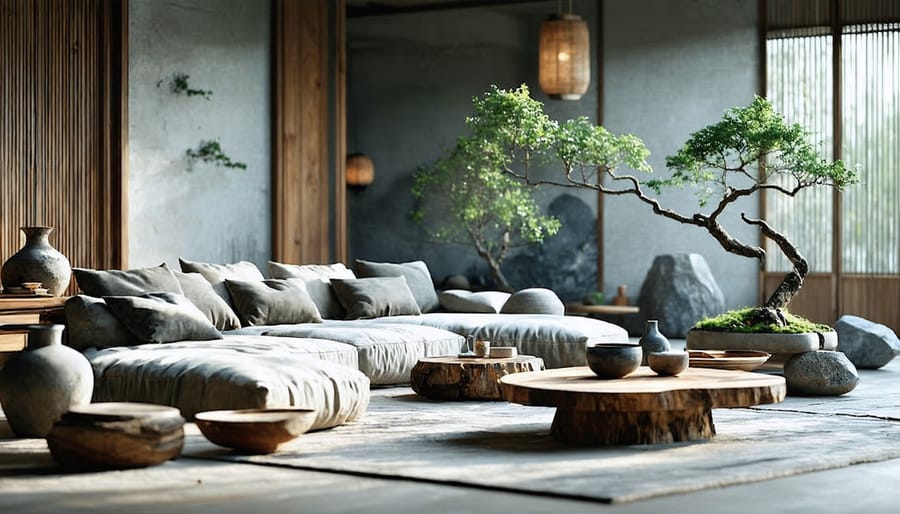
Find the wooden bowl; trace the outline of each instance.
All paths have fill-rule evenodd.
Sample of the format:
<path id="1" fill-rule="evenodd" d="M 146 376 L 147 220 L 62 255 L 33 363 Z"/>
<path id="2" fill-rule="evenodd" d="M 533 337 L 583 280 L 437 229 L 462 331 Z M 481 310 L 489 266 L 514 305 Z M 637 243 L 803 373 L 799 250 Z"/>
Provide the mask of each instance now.
<path id="1" fill-rule="evenodd" d="M 315 410 L 300 408 L 281 408 L 279 409 L 255 409 L 208 411 L 196 414 L 195 421 L 202 434 L 213 443 L 244 453 L 272 453 L 281 444 L 294 439 L 309 430 L 315 420 Z"/>
<path id="2" fill-rule="evenodd" d="M 614 379 L 621 378 L 633 372 L 640 366 L 642 358 L 642 349 L 640 345 L 622 344 L 610 344 L 586 347 L 586 358 L 589 368 L 599 377 L 605 379 Z"/>

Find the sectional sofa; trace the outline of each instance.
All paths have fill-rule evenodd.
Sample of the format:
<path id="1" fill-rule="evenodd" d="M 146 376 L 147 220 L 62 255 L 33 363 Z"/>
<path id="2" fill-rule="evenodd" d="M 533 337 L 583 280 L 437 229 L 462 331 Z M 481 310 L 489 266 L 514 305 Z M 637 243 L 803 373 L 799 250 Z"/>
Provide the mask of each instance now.
<path id="1" fill-rule="evenodd" d="M 135 401 L 177 406 L 188 419 L 201 410 L 302 406 L 318 410 L 313 429 L 332 427 L 360 417 L 368 405 L 370 387 L 408 383 L 411 369 L 421 357 L 459 354 L 469 335 L 491 341 L 492 346 L 516 346 L 520 353 L 541 356 L 548 368 L 583 365 L 586 345 L 627 342 L 627 332 L 618 326 L 590 318 L 563 316 L 562 302 L 547 289 L 527 289 L 511 295 L 499 292 L 436 291 L 425 262 L 383 263 L 356 260 L 356 273 L 342 264 L 303 266 L 271 262 L 267 279 L 253 263 L 214 264 L 180 260 L 181 272 L 164 265 L 127 271 L 74 269 L 75 278 L 82 293 L 66 301 L 68 344 L 84 353 L 95 372 L 94 401 Z"/>

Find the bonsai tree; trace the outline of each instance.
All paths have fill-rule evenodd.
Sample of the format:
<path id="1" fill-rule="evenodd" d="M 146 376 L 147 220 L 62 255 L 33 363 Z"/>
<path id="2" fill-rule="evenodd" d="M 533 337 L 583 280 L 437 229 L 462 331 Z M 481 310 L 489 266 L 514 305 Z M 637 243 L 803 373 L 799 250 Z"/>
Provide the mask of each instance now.
<path id="1" fill-rule="evenodd" d="M 846 167 L 840 160 L 832 162 L 824 160 L 809 140 L 810 133 L 798 124 L 788 124 L 764 98 L 756 97 L 750 106 L 727 109 L 721 121 L 693 133 L 677 154 L 666 157 L 666 166 L 672 170 L 670 178 L 642 181 L 633 175 L 615 173 L 592 149 L 602 147 L 601 128 L 596 126 L 592 143 L 556 146 L 557 157 L 563 162 L 564 179 L 539 179 L 525 172 L 513 174 L 528 184 L 544 184 L 593 189 L 610 195 L 633 195 L 659 215 L 683 224 L 703 228 L 729 253 L 757 259 L 764 265 L 766 252 L 762 247 L 734 238 L 719 222 L 728 207 L 739 199 L 764 191 L 794 197 L 802 190 L 816 186 L 843 188 L 858 181 L 855 171 Z M 809 269 L 808 263 L 794 243 L 765 220 L 752 218 L 740 213 L 741 221 L 759 228 L 762 235 L 772 241 L 794 266 L 762 307 L 745 312 L 748 324 L 787 325 L 787 320 L 781 311 L 798 292 Z M 658 194 L 666 187 L 695 187 L 701 210 L 709 205 L 709 211 L 683 214 L 662 206 L 658 200 L 648 195 L 645 187 Z M 639 171 L 651 170 L 632 166 Z"/>
<path id="2" fill-rule="evenodd" d="M 523 85 L 514 90 L 503 90 L 493 85 L 482 97 L 473 98 L 474 115 L 465 119 L 469 134 L 458 138 L 455 146 L 429 167 L 422 167 L 415 173 L 412 193 L 419 203 L 412 216 L 426 227 L 431 238 L 438 241 L 471 244 L 478 255 L 486 262 L 497 287 L 512 290 L 500 267 L 514 245 L 539 243 L 559 230 L 560 220 L 542 214 L 529 186 L 518 178 L 530 176 L 536 165 L 551 162 L 560 163 L 556 157 L 559 148 L 566 148 L 568 152 L 585 152 L 611 170 L 624 162 L 638 169 L 650 169 L 644 160 L 649 153 L 635 136 L 616 137 L 582 118 L 559 124 L 544 113 L 542 103 L 530 97 L 528 86 Z"/>

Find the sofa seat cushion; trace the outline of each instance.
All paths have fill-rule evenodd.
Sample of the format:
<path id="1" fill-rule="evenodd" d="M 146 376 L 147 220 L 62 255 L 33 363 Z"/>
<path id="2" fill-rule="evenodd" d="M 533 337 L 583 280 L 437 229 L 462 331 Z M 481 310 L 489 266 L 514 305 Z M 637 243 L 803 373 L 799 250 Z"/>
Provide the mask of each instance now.
<path id="1" fill-rule="evenodd" d="M 408 324 L 393 324 L 385 321 L 395 318 L 385 318 L 381 320 L 326 320 L 322 323 L 314 324 L 286 325 L 273 327 L 262 333 L 267 336 L 310 338 L 318 338 L 341 342 L 356 347 L 358 354 L 359 368 L 375 385 L 389 385 L 409 382 L 411 370 L 421 357 L 458 354 L 464 344 L 464 338 L 458 334 L 427 326 L 416 326 Z"/>
<path id="2" fill-rule="evenodd" d="M 146 402 L 172 406 L 180 409 L 183 416 L 191 419 L 197 412 L 224 409 L 301 407 L 316 409 L 316 419 L 311 429 L 329 428 L 356 419 L 365 412 L 369 401 L 369 379 L 352 367 L 318 358 L 324 355 L 336 360 L 352 361 L 356 351 L 336 342 L 244 336 L 227 336 L 222 340 L 211 342 L 182 342 L 163 345 L 145 345 L 112 348 L 86 353 L 94 368 L 95 382 L 93 401 L 119 401 Z"/>
<path id="3" fill-rule="evenodd" d="M 463 335 L 471 335 L 491 342 L 491 346 L 515 346 L 520 353 L 543 358 L 547 368 L 554 368 L 586 365 L 585 348 L 596 344 L 607 343 L 629 343 L 628 334 L 622 327 L 606 322 L 586 317 L 533 314 L 475 314 L 453 313 L 430 313 L 422 315 L 394 317 L 384 321 L 392 324 L 405 323 L 437 327 Z"/>

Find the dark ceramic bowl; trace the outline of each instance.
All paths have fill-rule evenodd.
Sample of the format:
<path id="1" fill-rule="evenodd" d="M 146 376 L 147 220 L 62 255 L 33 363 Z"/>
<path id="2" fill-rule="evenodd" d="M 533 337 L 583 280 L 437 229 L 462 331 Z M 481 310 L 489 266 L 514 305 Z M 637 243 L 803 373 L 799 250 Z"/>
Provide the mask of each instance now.
<path id="1" fill-rule="evenodd" d="M 668 351 L 664 352 L 651 352 L 648 356 L 648 363 L 651 369 L 659 375 L 668 376 L 674 376 L 684 371 L 689 366 L 689 353 L 682 351 Z"/>
<path id="2" fill-rule="evenodd" d="M 636 370 L 641 365 L 642 355 L 642 350 L 639 345 L 623 344 L 611 344 L 587 347 L 586 352 L 587 364 L 598 377 L 606 379 L 614 379 L 621 378 Z"/>

